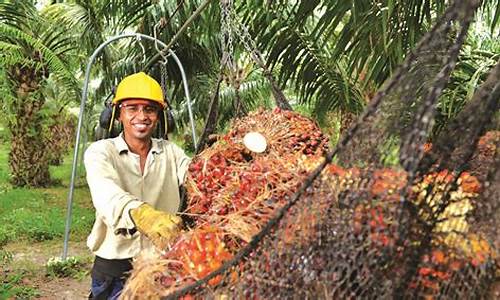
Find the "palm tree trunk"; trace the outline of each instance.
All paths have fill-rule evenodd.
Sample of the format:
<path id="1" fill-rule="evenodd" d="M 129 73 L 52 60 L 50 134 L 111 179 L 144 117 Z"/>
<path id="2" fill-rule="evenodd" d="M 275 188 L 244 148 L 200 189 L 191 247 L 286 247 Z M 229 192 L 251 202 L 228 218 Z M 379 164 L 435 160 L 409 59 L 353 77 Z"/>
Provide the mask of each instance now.
<path id="1" fill-rule="evenodd" d="M 39 87 L 40 71 L 29 67 L 20 67 L 18 66 L 13 68 L 9 74 L 13 82 L 16 82 L 14 89 L 18 99 L 12 104 L 15 106 L 16 118 L 8 123 L 9 128 L 12 136 L 10 153 L 9 154 L 9 164 L 11 175 L 11 181 L 14 186 L 34 186 L 32 187 L 46 186 L 50 183 L 49 162 L 49 153 L 47 150 L 47 141 L 43 129 L 43 117 L 39 114 L 44 103 L 44 99 L 40 94 L 36 93 Z"/>
<path id="2" fill-rule="evenodd" d="M 196 154 L 200 153 L 204 148 L 208 141 L 210 135 L 214 133 L 216 128 L 218 116 L 219 98 L 220 86 L 223 80 L 223 74 L 222 69 L 217 80 L 216 86 L 212 96 L 208 115 L 205 123 L 204 130 L 196 147 Z"/>
<path id="3" fill-rule="evenodd" d="M 50 142 L 47 143 L 47 149 L 49 153 L 50 157 L 49 162 L 50 165 L 60 165 L 63 161 L 64 156 L 67 152 L 69 150 L 67 145 L 71 145 L 74 139 L 75 123 L 71 117 L 64 113 L 61 108 L 57 113 L 51 115 L 52 124 L 48 128 L 48 133 L 47 137 Z"/>
<path id="4" fill-rule="evenodd" d="M 349 111 L 342 110 L 341 113 L 341 120 L 340 131 L 340 135 L 344 134 L 351 126 L 356 120 L 357 118 L 357 116 L 353 113 Z"/>

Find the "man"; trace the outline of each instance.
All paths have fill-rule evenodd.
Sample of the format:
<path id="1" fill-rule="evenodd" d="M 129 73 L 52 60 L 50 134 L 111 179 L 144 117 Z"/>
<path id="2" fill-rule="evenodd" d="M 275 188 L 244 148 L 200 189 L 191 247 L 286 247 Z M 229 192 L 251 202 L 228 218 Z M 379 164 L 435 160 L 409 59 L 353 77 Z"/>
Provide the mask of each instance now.
<path id="1" fill-rule="evenodd" d="M 160 249 L 177 234 L 182 219 L 175 215 L 180 207 L 179 187 L 183 182 L 190 160 L 180 148 L 167 140 L 151 138 L 159 120 L 159 115 L 165 107 L 165 103 L 161 87 L 153 78 L 142 72 L 125 77 L 118 86 L 113 101 L 113 118 L 117 117 L 122 125 L 123 131 L 118 137 L 98 141 L 89 146 L 84 157 L 87 179 L 96 213 L 96 220 L 86 243 L 96 256 L 92 271 L 92 299 L 116 299 L 122 290 L 127 274 L 131 269 L 131 259 L 143 250 L 153 249 L 153 245 Z"/>

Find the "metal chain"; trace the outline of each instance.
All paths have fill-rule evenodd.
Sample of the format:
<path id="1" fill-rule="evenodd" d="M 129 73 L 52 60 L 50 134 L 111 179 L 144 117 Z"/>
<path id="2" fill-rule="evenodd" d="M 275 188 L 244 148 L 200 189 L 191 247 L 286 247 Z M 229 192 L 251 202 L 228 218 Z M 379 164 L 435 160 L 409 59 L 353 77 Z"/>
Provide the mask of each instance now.
<path id="1" fill-rule="evenodd" d="M 160 69 L 161 83 L 160 81 L 162 91 L 166 102 L 168 108 L 169 107 L 170 109 L 170 102 L 168 98 L 167 89 L 166 79 L 167 77 L 167 71 L 166 64 L 167 66 L 167 61 L 163 61 L 161 62 L 160 63 Z"/>
<path id="2" fill-rule="evenodd" d="M 248 29 L 243 23 L 239 21 L 234 11 L 230 11 L 231 15 L 229 17 L 230 22 L 229 26 L 240 40 L 244 47 L 250 54 L 253 60 L 262 68 L 266 71 L 268 71 L 266 66 L 264 62 L 262 53 L 259 51 L 256 43 L 249 33 Z"/>
<path id="3" fill-rule="evenodd" d="M 270 69 L 266 65 L 261 52 L 259 51 L 256 43 L 249 33 L 248 29 L 243 23 L 239 21 L 234 11 L 231 11 L 231 15 L 229 17 L 230 24 L 229 25 L 233 31 L 239 39 L 243 45 L 245 49 L 250 55 L 252 59 L 263 71 L 264 76 L 267 78 L 271 85 L 273 95 L 276 101 L 277 106 L 282 109 L 289 110 L 293 110 L 283 92 L 277 83 Z"/>
<path id="4" fill-rule="evenodd" d="M 230 70 L 234 70 L 234 52 L 233 39 L 234 33 L 232 24 L 233 12 L 233 0 L 220 0 L 221 18 L 221 29 L 220 38 L 222 54 L 221 64 L 221 68 L 227 66 Z"/>

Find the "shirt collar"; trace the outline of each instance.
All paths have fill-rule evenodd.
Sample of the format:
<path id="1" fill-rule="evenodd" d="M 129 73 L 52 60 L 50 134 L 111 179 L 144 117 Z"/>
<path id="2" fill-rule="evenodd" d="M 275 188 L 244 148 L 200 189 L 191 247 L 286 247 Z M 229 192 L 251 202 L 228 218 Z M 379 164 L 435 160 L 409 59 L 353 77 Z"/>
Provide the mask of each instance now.
<path id="1" fill-rule="evenodd" d="M 157 154 L 162 152 L 162 148 L 160 146 L 160 141 L 162 140 L 158 139 L 152 139 L 152 143 L 151 152 L 153 153 L 157 153 Z"/>
<path id="2" fill-rule="evenodd" d="M 117 149 L 118 153 L 127 152 L 129 151 L 128 145 L 126 143 L 123 137 L 123 132 L 119 134 L 119 136 L 115 138 L 115 145 Z"/>
<path id="3" fill-rule="evenodd" d="M 115 139 L 115 143 L 118 153 L 128 152 L 129 150 L 128 146 L 125 141 L 123 137 L 123 132 Z M 156 139 L 152 139 L 152 143 L 151 152 L 154 153 L 161 153 L 162 151 L 162 147 L 161 149 L 160 142 L 162 140 Z"/>

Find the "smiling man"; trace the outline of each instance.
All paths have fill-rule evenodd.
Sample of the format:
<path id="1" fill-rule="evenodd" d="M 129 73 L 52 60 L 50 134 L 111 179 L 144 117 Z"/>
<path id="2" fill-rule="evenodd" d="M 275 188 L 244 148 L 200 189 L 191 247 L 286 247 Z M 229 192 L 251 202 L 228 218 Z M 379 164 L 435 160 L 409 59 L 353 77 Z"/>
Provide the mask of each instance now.
<path id="1" fill-rule="evenodd" d="M 92 270 L 92 292 L 91 299 L 116 299 L 119 295 L 128 274 L 132 267 L 131 262 L 132 258 L 144 250 L 163 249 L 170 240 L 178 233 L 181 220 L 176 214 L 181 206 L 179 187 L 182 183 L 190 160 L 180 148 L 167 140 L 151 138 L 166 105 L 160 84 L 151 77 L 142 72 L 124 78 L 117 87 L 113 103 L 113 114 L 122 124 L 123 131 L 118 137 L 95 142 L 88 147 L 84 158 L 88 183 L 96 213 L 96 220 L 87 241 L 87 245 L 96 256 Z"/>

